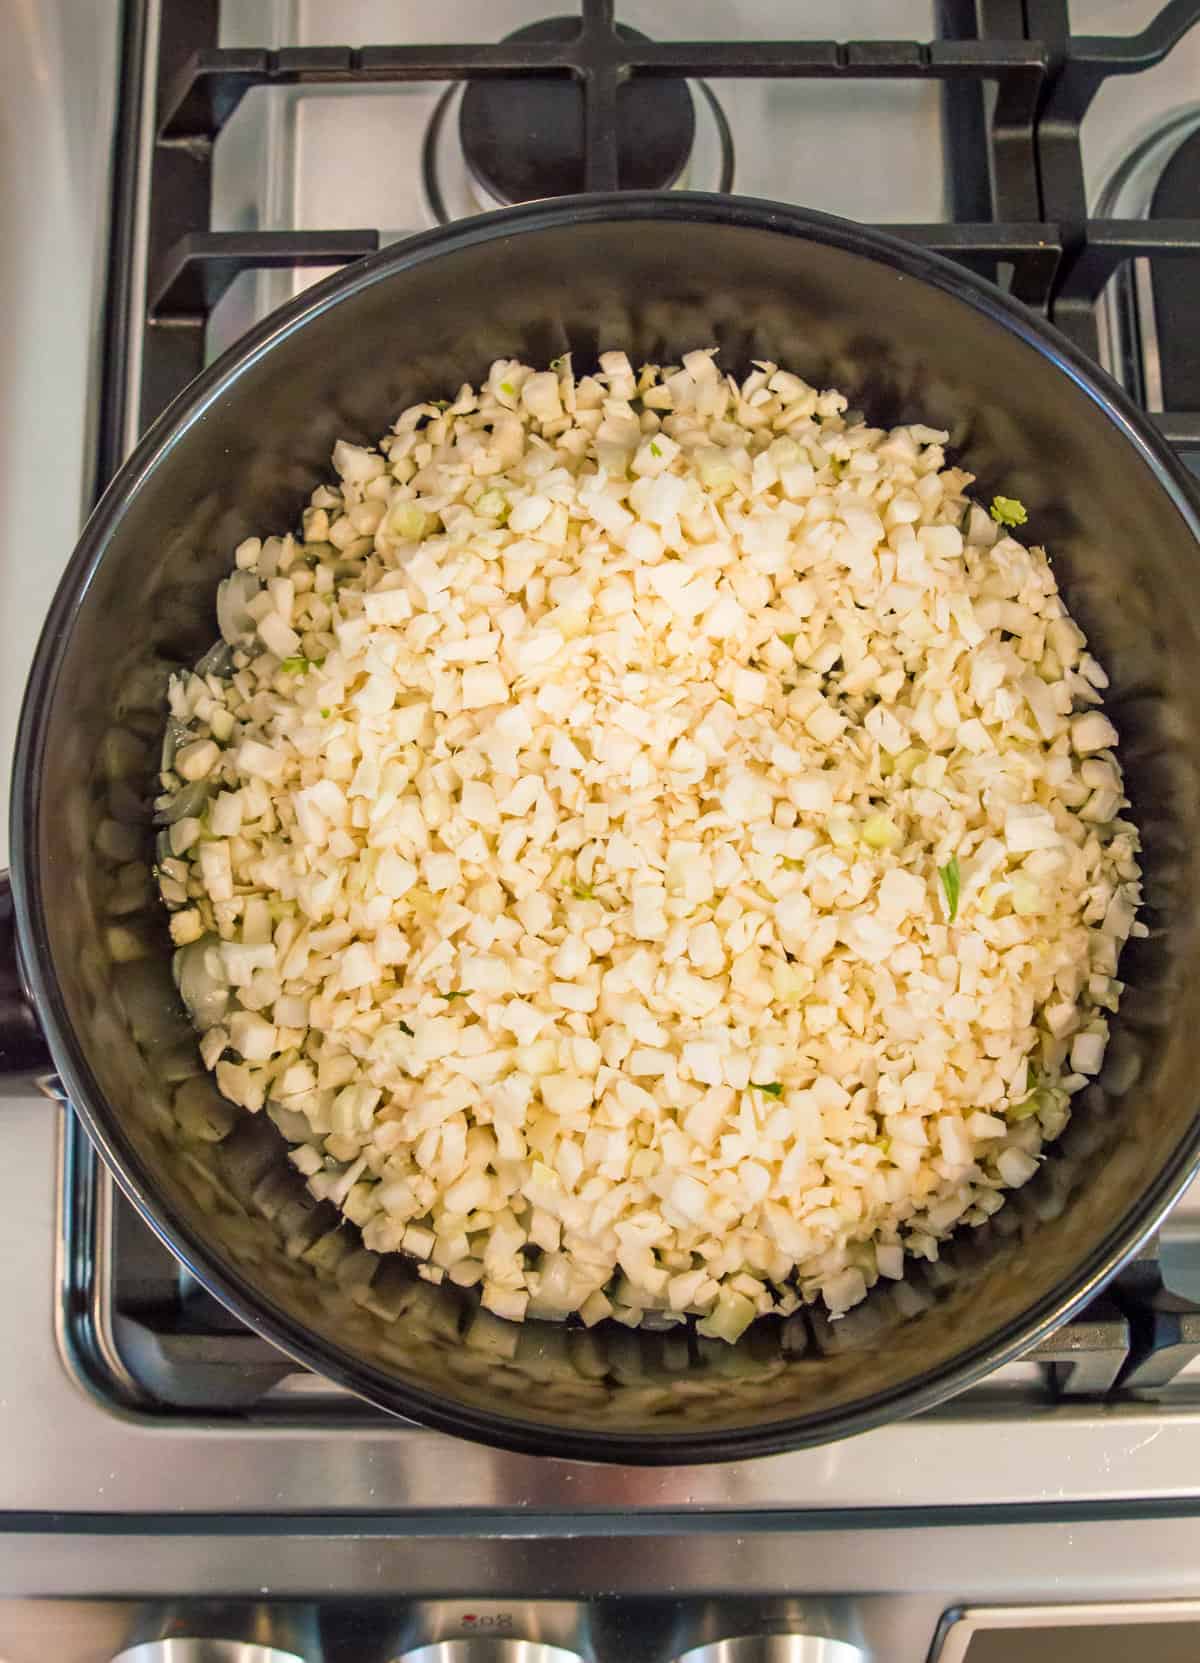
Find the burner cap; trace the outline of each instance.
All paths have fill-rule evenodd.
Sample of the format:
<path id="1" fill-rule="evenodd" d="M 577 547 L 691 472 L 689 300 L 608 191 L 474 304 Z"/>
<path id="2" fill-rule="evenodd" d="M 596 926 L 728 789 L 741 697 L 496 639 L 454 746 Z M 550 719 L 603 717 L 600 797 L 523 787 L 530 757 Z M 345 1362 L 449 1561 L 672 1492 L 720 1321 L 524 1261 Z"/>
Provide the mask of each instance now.
<path id="1" fill-rule="evenodd" d="M 584 189 L 584 94 L 580 83 L 567 75 L 513 76 L 470 80 L 460 106 L 460 136 L 465 159 L 478 184 L 495 200 L 507 204 L 579 192 Z M 678 179 L 691 153 L 695 132 L 695 114 L 690 92 L 684 79 L 633 76 L 617 89 L 619 183 L 622 189 L 661 189 Z M 504 42 L 541 41 L 570 42 L 579 32 L 578 16 L 545 19 L 508 35 Z M 649 38 L 619 23 L 615 31 L 626 42 Z"/>

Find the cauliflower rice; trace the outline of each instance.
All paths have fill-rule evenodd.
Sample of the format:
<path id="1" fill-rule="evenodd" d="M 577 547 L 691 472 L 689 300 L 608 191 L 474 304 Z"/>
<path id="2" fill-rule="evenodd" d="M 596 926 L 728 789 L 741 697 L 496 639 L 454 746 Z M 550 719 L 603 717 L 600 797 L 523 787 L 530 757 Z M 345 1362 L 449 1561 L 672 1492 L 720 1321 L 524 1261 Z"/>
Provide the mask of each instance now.
<path id="1" fill-rule="evenodd" d="M 1026 516 L 1016 501 L 971 502 L 971 476 L 944 463 L 945 433 L 917 425 L 882 431 L 772 363 L 759 363 L 740 385 L 701 350 L 663 371 L 608 351 L 594 376 L 497 361 L 483 388 L 406 410 L 374 450 L 341 442 L 297 534 L 242 542 L 217 604 L 224 645 L 172 681 L 159 810 L 168 827 L 159 871 L 183 993 L 224 1096 L 279 1123 L 314 1194 L 338 1203 L 374 1251 L 413 1254 L 426 1278 L 474 1288 L 497 1315 L 672 1320 L 697 1312 L 700 1333 L 733 1341 L 756 1316 L 818 1299 L 839 1315 L 963 1224 L 982 1224 L 1030 1176 L 1104 1054 L 1121 945 L 1138 926 L 1138 844 L 1100 695 L 1107 679 L 1065 608 L 1045 553 L 1006 534 Z"/>

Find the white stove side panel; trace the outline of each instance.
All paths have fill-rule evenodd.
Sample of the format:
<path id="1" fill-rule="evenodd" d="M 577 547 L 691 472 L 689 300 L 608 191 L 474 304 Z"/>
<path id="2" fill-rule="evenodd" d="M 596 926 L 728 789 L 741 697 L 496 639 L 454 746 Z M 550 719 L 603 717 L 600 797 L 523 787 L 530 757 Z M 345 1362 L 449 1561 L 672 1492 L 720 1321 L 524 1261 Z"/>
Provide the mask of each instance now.
<path id="1" fill-rule="evenodd" d="M 0 0 L 0 206 L 0 454 L 3 506 L 0 510 L 0 617 L 3 629 L 0 683 L 0 864 L 8 863 L 9 764 L 29 661 L 46 609 L 79 530 L 90 485 L 90 376 L 97 354 L 117 58 L 117 0 Z"/>

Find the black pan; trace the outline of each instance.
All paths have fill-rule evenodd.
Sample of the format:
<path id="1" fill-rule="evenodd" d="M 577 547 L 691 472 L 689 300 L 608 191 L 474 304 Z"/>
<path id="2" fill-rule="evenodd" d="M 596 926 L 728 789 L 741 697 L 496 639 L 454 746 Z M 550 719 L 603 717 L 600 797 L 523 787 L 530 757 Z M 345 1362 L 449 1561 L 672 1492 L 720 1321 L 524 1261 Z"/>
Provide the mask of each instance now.
<path id="1" fill-rule="evenodd" d="M 755 1455 L 840 1437 L 934 1404 L 1024 1350 L 1094 1295 L 1181 1193 L 1200 1156 L 1196 1113 L 1200 1000 L 1196 819 L 1200 762 L 1200 607 L 1194 605 L 1200 514 L 1184 471 L 1122 394 L 1057 334 L 988 284 L 936 257 L 847 223 L 767 203 L 678 193 L 564 199 L 465 222 L 366 259 L 269 318 L 193 384 L 153 427 L 89 521 L 51 609 L 30 679 L 14 766 L 12 891 L 25 986 L 51 1061 L 9 972 L 0 982 L 4 1056 L 10 1071 L 53 1066 L 98 1148 L 146 1220 L 214 1294 L 271 1342 L 383 1408 L 462 1435 L 525 1451 L 629 1462 L 689 1462 Z M 293 524 L 340 436 L 371 441 L 404 405 L 477 379 L 500 354 L 542 363 L 570 348 L 581 366 L 607 346 L 659 363 L 713 342 L 731 370 L 763 357 L 846 391 L 876 424 L 917 419 L 945 428 L 985 499 L 998 490 L 1027 504 L 1030 534 L 1050 547 L 1068 601 L 1110 672 L 1134 812 L 1144 834 L 1148 936 L 1122 959 L 1128 986 L 1103 1076 L 1077 1099 L 1074 1120 L 1038 1176 L 982 1229 L 961 1231 L 941 1256 L 832 1326 L 815 1315 L 756 1322 L 734 1349 L 680 1330 L 663 1334 L 481 1320 L 465 1295 L 417 1280 L 407 1263 L 365 1255 L 352 1228 L 306 1196 L 265 1116 L 196 1114 L 200 1061 L 172 985 L 165 922 L 154 900 L 126 915 L 111 853 L 126 836 L 150 849 L 146 803 L 158 752 L 166 669 L 199 656 L 215 638 L 214 591 L 241 536 Z"/>

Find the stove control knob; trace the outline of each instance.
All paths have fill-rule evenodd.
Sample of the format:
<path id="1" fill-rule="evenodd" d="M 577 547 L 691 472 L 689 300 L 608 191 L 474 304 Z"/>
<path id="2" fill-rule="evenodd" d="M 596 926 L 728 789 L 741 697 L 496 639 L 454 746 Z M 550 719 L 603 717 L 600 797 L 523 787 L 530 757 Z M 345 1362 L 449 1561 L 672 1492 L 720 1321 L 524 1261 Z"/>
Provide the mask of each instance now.
<path id="1" fill-rule="evenodd" d="M 578 1654 L 543 1642 L 480 1634 L 440 1641 L 403 1654 L 393 1663 L 583 1663 Z"/>
<path id="2" fill-rule="evenodd" d="M 861 1647 L 843 1640 L 817 1636 L 773 1634 L 774 1635 L 736 1637 L 699 1646 L 685 1652 L 676 1659 L 676 1663 L 869 1663 L 868 1655 Z"/>
<path id="3" fill-rule="evenodd" d="M 135 1645 L 119 1653 L 111 1663 L 306 1663 L 297 1654 L 273 1647 L 249 1643 L 201 1638 L 172 1638 Z"/>

